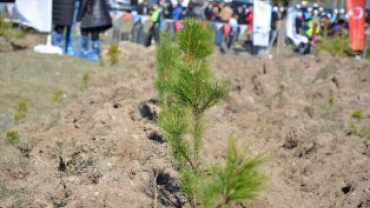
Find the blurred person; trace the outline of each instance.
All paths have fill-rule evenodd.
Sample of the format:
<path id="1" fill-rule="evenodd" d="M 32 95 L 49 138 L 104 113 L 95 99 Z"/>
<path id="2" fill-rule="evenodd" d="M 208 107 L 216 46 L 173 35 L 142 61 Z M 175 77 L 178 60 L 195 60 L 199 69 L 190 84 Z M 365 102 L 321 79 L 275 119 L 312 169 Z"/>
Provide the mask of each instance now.
<path id="1" fill-rule="evenodd" d="M 174 21 L 177 21 L 182 19 L 182 12 L 183 8 L 179 5 L 178 1 L 174 0 L 176 1 L 172 1 L 172 14 L 171 17 L 172 15 L 171 19 Z"/>
<path id="2" fill-rule="evenodd" d="M 228 39 L 227 47 L 230 48 L 237 39 L 238 35 L 238 18 L 239 18 L 238 14 L 234 13 L 231 18 L 230 17 L 228 24 L 229 22 L 230 28 L 230 33 Z"/>
<path id="3" fill-rule="evenodd" d="M 320 14 L 324 13 L 324 8 L 323 7 L 319 7 L 318 9 L 319 13 Z"/>
<path id="4" fill-rule="evenodd" d="M 78 11 L 79 13 L 80 2 L 81 1 L 77 0 L 75 2 L 75 10 L 73 16 L 73 21 L 71 26 L 69 30 L 67 30 L 66 48 L 66 53 L 72 56 L 76 55 L 76 53 L 74 50 L 75 36 L 74 34 L 75 28 L 77 21 Z"/>
<path id="5" fill-rule="evenodd" d="M 196 18 L 204 20 L 206 19 L 205 13 L 204 0 L 193 0 L 193 11 L 196 16 Z"/>
<path id="6" fill-rule="evenodd" d="M 342 19 L 346 19 L 346 10 L 344 8 L 340 8 L 342 9 L 339 9 L 338 20 L 339 18 Z"/>
<path id="7" fill-rule="evenodd" d="M 271 27 L 270 34 L 270 47 L 274 44 L 277 39 L 277 36 L 279 24 L 280 18 L 279 20 L 278 7 L 276 6 L 274 6 L 271 13 L 271 20 L 270 29 Z"/>
<path id="8" fill-rule="evenodd" d="M 188 5 L 186 9 L 185 11 L 184 9 L 184 13 L 183 15 L 185 19 L 185 17 L 188 18 L 196 18 L 196 14 L 194 12 L 194 5 L 193 1 L 189 1 Z"/>
<path id="9" fill-rule="evenodd" d="M 341 35 L 344 33 L 345 29 L 345 20 L 341 19 L 338 19 L 332 26 L 330 30 L 328 35 L 332 37 L 332 36 Z"/>
<path id="10" fill-rule="evenodd" d="M 141 16 L 139 15 L 137 11 L 134 10 L 131 12 L 132 16 L 132 22 L 133 24 L 131 32 L 132 36 L 132 42 L 139 43 L 141 42 L 141 37 L 144 25 L 143 25 Z"/>
<path id="11" fill-rule="evenodd" d="M 302 7 L 300 4 L 297 4 L 295 7 L 297 11 L 301 11 Z"/>
<path id="12" fill-rule="evenodd" d="M 167 2 L 166 0 L 160 0 L 160 3 L 159 4 L 161 8 L 163 17 L 166 18 L 171 18 L 170 10 L 170 6 Z"/>
<path id="13" fill-rule="evenodd" d="M 91 60 L 97 61 L 100 59 L 101 51 L 101 43 L 100 39 L 99 34 L 107 30 L 112 27 L 112 20 L 110 16 L 108 6 L 105 0 L 80 0 L 80 8 L 78 18 L 77 18 L 80 23 L 81 34 L 79 42 L 79 51 L 77 56 Z"/>
<path id="14" fill-rule="evenodd" d="M 330 26 L 331 26 L 330 21 L 330 14 L 325 14 L 324 16 L 323 14 L 320 20 L 321 34 L 319 35 L 327 36 L 329 34 Z"/>
<path id="15" fill-rule="evenodd" d="M 338 9 L 334 9 L 331 17 L 330 20 L 331 23 L 335 23 L 337 21 L 338 17 L 338 13 L 339 13 Z"/>
<path id="16" fill-rule="evenodd" d="M 303 16 L 304 14 L 304 21 L 309 21 L 312 17 L 312 11 L 313 11 L 311 7 L 307 8 L 308 9 L 304 12 Z"/>
<path id="17" fill-rule="evenodd" d="M 313 47 L 317 44 L 316 43 L 320 40 L 320 35 L 322 28 L 321 29 L 321 24 L 320 19 L 316 18 L 315 19 L 315 14 L 313 18 L 308 22 L 307 21 L 308 29 L 305 34 L 307 38 L 308 38 L 310 42 L 310 46 Z"/>
<path id="18" fill-rule="evenodd" d="M 139 3 L 138 0 L 130 0 L 131 7 L 131 11 L 137 11 Z M 107 1 L 108 3 L 108 0 Z"/>
<path id="19" fill-rule="evenodd" d="M 216 6 L 219 8 L 219 11 L 223 11 L 221 10 L 225 7 L 225 3 L 221 2 Z"/>
<path id="20" fill-rule="evenodd" d="M 230 4 L 228 2 L 222 9 L 220 13 L 220 16 L 223 22 L 228 22 L 231 17 L 232 17 L 233 11 Z"/>
<path id="21" fill-rule="evenodd" d="M 247 8 L 246 11 L 246 16 L 245 21 L 247 25 L 247 29 L 248 31 L 252 31 L 253 27 L 253 6 L 251 6 Z"/>
<path id="22" fill-rule="evenodd" d="M 153 8 L 152 16 L 151 17 L 152 25 L 149 31 L 146 41 L 145 46 L 147 47 L 151 46 L 153 36 L 156 43 L 157 44 L 158 44 L 160 40 L 160 33 L 161 23 L 163 18 L 162 13 L 162 9 L 159 4 L 160 3 L 154 3 Z"/>
<path id="23" fill-rule="evenodd" d="M 143 2 L 138 5 L 138 10 L 137 8 L 138 14 L 143 15 L 149 15 L 150 13 L 150 8 L 148 2 L 148 0 L 143 0 Z"/>
<path id="24" fill-rule="evenodd" d="M 202 20 L 206 19 L 205 13 L 205 9 L 203 0 L 191 0 L 188 5 L 188 7 L 185 13 L 185 17 L 191 18 L 202 19 Z"/>
<path id="25" fill-rule="evenodd" d="M 318 10 L 319 8 L 319 4 L 317 2 L 313 4 L 313 10 Z"/>
<path id="26" fill-rule="evenodd" d="M 63 53 L 67 53 L 66 41 L 71 37 L 69 36 L 72 24 L 73 24 L 73 16 L 74 16 L 76 0 L 53 0 L 52 3 L 52 21 L 54 26 L 52 34 L 52 45 L 58 47 L 62 49 Z"/>
<path id="27" fill-rule="evenodd" d="M 245 15 L 245 11 L 243 7 L 242 6 L 238 6 L 237 11 L 236 9 L 236 13 L 238 16 L 238 23 L 241 24 L 245 24 L 245 20 L 246 16 Z"/>
<path id="28" fill-rule="evenodd" d="M 205 15 L 207 20 L 210 21 L 211 21 L 213 14 L 213 8 L 212 4 L 210 4 L 207 0 L 205 3 Z"/>
<path id="29" fill-rule="evenodd" d="M 211 21 L 217 22 L 221 22 L 222 21 L 220 16 L 219 7 L 213 7 L 212 12 L 212 16 Z"/>
<path id="30" fill-rule="evenodd" d="M 304 21 L 302 12 L 297 12 L 297 16 L 295 20 L 295 24 L 296 32 L 297 34 L 301 34 L 303 33 L 302 30 L 303 29 Z"/>

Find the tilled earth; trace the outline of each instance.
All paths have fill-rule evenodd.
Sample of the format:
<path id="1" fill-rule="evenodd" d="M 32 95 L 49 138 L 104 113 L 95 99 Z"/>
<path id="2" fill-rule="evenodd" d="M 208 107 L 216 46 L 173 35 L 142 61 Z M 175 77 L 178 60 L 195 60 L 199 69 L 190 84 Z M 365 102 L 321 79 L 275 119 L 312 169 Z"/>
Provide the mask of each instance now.
<path id="1" fill-rule="evenodd" d="M 370 207 L 370 62 L 358 61 L 321 54 L 313 56 L 268 59 L 220 54 L 216 52 L 208 59 L 216 77 L 230 81 L 228 99 L 207 113 L 207 134 L 203 154 L 206 161 L 221 161 L 228 135 L 233 134 L 239 137 L 241 142 L 248 144 L 251 154 L 263 153 L 268 155 L 269 161 L 262 170 L 269 178 L 269 186 L 256 201 L 237 205 L 237 207 L 310 208 L 361 208 Z M 160 108 L 157 104 L 153 81 L 155 76 L 155 50 L 124 42 L 120 44 L 123 75 L 104 69 L 94 71 L 90 87 L 85 94 L 63 108 L 53 109 L 38 119 L 13 127 L 20 135 L 20 144 L 14 147 L 5 144 L 5 132 L 0 137 L 0 207 L 34 208 L 49 207 L 124 207 L 131 208 L 164 207 L 183 207 L 183 199 L 178 192 L 176 181 L 177 174 L 169 146 L 158 134 L 158 130 L 153 119 Z M 155 201 L 153 190 L 159 193 Z M 64 56 L 60 61 L 69 61 Z"/>

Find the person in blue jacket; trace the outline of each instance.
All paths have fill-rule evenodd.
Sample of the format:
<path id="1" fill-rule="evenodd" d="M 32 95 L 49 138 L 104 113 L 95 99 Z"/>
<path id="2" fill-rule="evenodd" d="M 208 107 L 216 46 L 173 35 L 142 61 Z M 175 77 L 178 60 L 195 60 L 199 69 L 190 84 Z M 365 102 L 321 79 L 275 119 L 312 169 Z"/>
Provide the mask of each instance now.
<path id="1" fill-rule="evenodd" d="M 173 9 L 172 12 L 172 20 L 175 21 L 180 20 L 182 19 L 182 15 L 183 9 L 178 3 L 177 1 L 173 1 L 172 4 Z"/>

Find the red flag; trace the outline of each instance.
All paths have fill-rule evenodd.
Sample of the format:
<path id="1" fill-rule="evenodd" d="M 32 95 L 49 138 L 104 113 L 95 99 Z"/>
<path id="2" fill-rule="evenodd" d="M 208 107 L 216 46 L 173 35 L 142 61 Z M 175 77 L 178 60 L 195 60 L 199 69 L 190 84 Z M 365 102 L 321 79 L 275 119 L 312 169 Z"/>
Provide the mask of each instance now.
<path id="1" fill-rule="evenodd" d="M 364 50 L 365 44 L 365 0 L 347 0 L 347 7 L 349 24 L 350 42 L 352 50 L 359 51 L 360 51 Z"/>

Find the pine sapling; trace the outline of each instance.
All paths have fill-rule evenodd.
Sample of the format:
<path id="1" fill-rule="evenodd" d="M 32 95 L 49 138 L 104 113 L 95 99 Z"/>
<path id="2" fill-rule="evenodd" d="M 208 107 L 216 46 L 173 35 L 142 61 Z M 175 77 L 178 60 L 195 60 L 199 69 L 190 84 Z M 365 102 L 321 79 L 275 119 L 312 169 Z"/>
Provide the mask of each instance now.
<path id="1" fill-rule="evenodd" d="M 183 30 L 178 33 L 177 40 L 178 47 L 172 43 L 172 39 L 167 35 L 162 39 L 157 52 L 157 75 L 156 86 L 163 111 L 158 115 L 157 123 L 162 130 L 165 138 L 172 147 L 173 155 L 179 167 L 179 183 L 180 189 L 188 201 L 189 205 L 193 208 L 199 207 L 206 208 L 218 208 L 231 206 L 232 202 L 251 199 L 257 196 L 265 181 L 263 176 L 256 170 L 262 161 L 259 157 L 249 159 L 241 155 L 234 139 L 229 140 L 225 166 L 217 165 L 210 167 L 202 163 L 201 155 L 205 131 L 205 114 L 207 110 L 225 99 L 226 95 L 226 83 L 214 79 L 209 69 L 206 58 L 213 52 L 213 32 L 206 22 L 193 19 L 185 19 Z"/>

